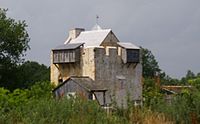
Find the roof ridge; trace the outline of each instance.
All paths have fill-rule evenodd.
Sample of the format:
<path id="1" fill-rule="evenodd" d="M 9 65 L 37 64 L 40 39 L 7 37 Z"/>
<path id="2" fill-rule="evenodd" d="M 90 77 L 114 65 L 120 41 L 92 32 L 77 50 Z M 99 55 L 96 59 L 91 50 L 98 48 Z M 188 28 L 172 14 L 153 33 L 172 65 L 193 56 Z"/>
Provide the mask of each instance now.
<path id="1" fill-rule="evenodd" d="M 97 32 L 110 31 L 113 29 L 102 29 L 100 30 L 89 30 L 81 32 L 82 33 L 86 33 Z"/>

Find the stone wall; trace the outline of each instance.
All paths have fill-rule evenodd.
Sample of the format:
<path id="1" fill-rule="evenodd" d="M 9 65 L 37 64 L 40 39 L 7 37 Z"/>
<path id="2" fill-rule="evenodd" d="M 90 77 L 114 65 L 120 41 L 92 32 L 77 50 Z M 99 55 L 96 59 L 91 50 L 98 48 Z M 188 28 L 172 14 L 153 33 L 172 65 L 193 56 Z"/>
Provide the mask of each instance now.
<path id="1" fill-rule="evenodd" d="M 117 48 L 108 48 L 109 50 L 109 55 L 106 51 L 106 49 L 100 48 L 95 48 L 95 81 L 100 84 L 105 86 L 110 90 L 109 95 L 113 96 L 113 99 L 115 99 L 118 105 L 122 105 L 122 104 L 126 105 L 126 102 L 128 97 L 132 100 L 141 100 L 142 98 L 142 85 L 141 81 L 142 77 L 142 67 L 140 63 L 136 64 L 137 63 L 130 63 L 124 64 L 121 57 L 118 53 Z"/>
<path id="2" fill-rule="evenodd" d="M 80 62 L 76 63 L 64 64 L 51 64 L 51 82 L 54 82 L 57 86 L 59 78 L 63 78 L 63 81 L 67 79 L 71 76 L 88 76 L 104 87 L 109 89 L 106 95 L 107 103 L 110 103 L 111 101 L 110 97 L 117 102 L 118 105 L 126 105 L 126 102 L 128 97 L 132 100 L 141 100 L 142 98 L 142 85 L 141 81 L 142 77 L 142 67 L 141 63 L 135 64 L 137 63 L 123 63 L 121 56 L 118 51 L 119 49 L 112 47 L 102 48 L 104 47 L 93 47 L 89 48 L 85 48 L 81 53 L 81 57 Z"/>

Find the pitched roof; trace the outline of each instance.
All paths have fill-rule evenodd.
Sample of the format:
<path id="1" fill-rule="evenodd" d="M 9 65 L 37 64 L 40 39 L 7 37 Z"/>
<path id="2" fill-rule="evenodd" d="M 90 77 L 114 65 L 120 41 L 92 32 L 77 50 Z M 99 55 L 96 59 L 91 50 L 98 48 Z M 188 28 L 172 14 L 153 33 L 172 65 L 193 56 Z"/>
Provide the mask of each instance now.
<path id="1" fill-rule="evenodd" d="M 127 42 L 118 42 L 118 45 L 126 49 L 141 49 L 139 47 L 131 43 Z"/>
<path id="2" fill-rule="evenodd" d="M 162 85 L 161 88 L 162 90 L 166 90 L 176 93 L 181 93 L 184 89 L 188 89 L 191 90 L 194 88 L 190 85 L 183 85 L 185 86 L 177 85 Z"/>
<path id="3" fill-rule="evenodd" d="M 70 80 L 72 80 L 79 85 L 85 89 L 90 92 L 93 91 L 106 91 L 107 89 L 103 87 L 100 85 L 99 85 L 93 81 L 90 77 L 86 76 L 72 76 L 69 78 L 61 84 L 56 87 L 53 91 L 53 92 L 62 86 Z"/>
<path id="4" fill-rule="evenodd" d="M 85 47 L 97 46 L 101 46 L 100 45 L 107 36 L 111 31 L 111 29 L 103 29 L 101 30 L 97 30 L 85 31 L 81 32 L 79 36 L 75 39 L 71 39 L 73 40 L 69 41 L 69 44 L 74 43 L 85 43 Z"/>
<path id="5" fill-rule="evenodd" d="M 102 90 L 100 91 L 105 90 L 106 90 L 106 89 L 94 82 L 91 78 L 87 77 L 82 77 L 84 76 L 79 77 L 75 76 L 72 76 L 71 79 L 76 82 L 76 83 L 89 90 L 90 91 L 97 91 Z"/>
<path id="6" fill-rule="evenodd" d="M 75 49 L 79 47 L 85 43 L 72 43 L 70 44 L 66 44 L 58 46 L 55 48 L 51 50 L 60 50 L 71 49 Z"/>

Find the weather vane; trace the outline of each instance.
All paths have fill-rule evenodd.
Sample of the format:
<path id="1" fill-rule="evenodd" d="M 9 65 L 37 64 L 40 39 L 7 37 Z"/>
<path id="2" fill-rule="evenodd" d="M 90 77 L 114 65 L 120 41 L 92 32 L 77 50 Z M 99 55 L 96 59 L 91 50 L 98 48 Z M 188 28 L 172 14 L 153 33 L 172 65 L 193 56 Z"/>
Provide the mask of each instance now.
<path id="1" fill-rule="evenodd" d="M 96 15 L 96 23 L 98 26 L 98 21 L 99 17 L 100 16 Z"/>

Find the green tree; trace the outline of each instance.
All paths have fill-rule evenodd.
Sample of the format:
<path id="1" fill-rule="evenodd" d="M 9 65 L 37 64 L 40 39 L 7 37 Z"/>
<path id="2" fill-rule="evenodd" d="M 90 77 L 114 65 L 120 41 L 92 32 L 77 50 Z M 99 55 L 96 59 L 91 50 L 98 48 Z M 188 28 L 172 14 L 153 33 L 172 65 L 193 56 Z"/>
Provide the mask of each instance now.
<path id="1" fill-rule="evenodd" d="M 188 84 L 188 80 L 196 78 L 195 74 L 190 70 L 188 70 L 185 76 L 186 77 L 182 77 L 181 82 L 184 84 Z M 197 74 L 197 76 L 198 76 L 198 75 Z"/>
<path id="2" fill-rule="evenodd" d="M 200 71 L 199 74 L 198 72 L 196 76 L 199 77 L 200 77 Z"/>
<path id="3" fill-rule="evenodd" d="M 29 36 L 25 28 L 27 27 L 25 21 L 16 21 L 13 19 L 6 16 L 6 11 L 8 11 L 4 9 L 0 9 L 0 86 L 6 87 L 7 88 L 12 89 L 12 88 L 14 84 L 16 75 L 15 72 L 17 67 L 16 67 L 18 63 L 22 62 L 23 59 L 22 58 L 25 54 L 25 53 L 29 48 L 29 44 L 28 46 L 29 40 L 30 42 Z"/>
<path id="4" fill-rule="evenodd" d="M 24 62 L 21 66 L 20 64 L 18 67 L 17 80 L 17 87 L 20 88 L 28 88 L 32 86 L 35 82 L 44 81 L 49 81 L 50 79 L 50 68 L 49 68 L 46 66 L 42 64 L 37 63 L 39 62 L 29 61 Z"/>
<path id="5" fill-rule="evenodd" d="M 186 75 L 186 79 L 190 79 L 195 78 L 195 74 L 190 70 L 188 70 Z"/>
<path id="6" fill-rule="evenodd" d="M 168 75 L 164 73 L 166 72 L 161 71 L 160 67 L 159 66 L 157 61 L 151 51 L 145 48 L 141 48 L 142 52 L 142 59 L 143 73 L 143 77 L 146 79 L 155 79 L 156 76 L 159 76 L 160 80 L 160 83 L 163 84 L 168 85 L 172 85 L 180 83 L 181 82 L 177 79 L 172 78 Z"/>
<path id="7" fill-rule="evenodd" d="M 200 77 L 196 77 L 198 78 L 189 79 L 188 82 L 189 84 L 193 86 L 199 90 L 200 90 Z"/>
<path id="8" fill-rule="evenodd" d="M 143 75 L 146 79 L 146 77 L 151 78 L 155 76 L 155 73 L 159 72 L 158 73 L 162 72 L 161 71 L 161 68 L 160 70 L 158 63 L 155 58 L 151 51 L 147 49 L 143 48 L 141 48 L 142 50 L 142 61 L 143 71 Z"/>
<path id="9" fill-rule="evenodd" d="M 28 34 L 25 28 L 27 27 L 25 21 L 15 21 L 14 19 L 6 17 L 6 10 L 4 10 L 0 9 L 0 59 L 5 59 L 5 58 L 9 59 L 10 62 L 15 63 L 20 61 L 22 56 L 26 55 L 24 53 L 29 47 L 28 43 L 30 39 L 29 38 Z"/>

